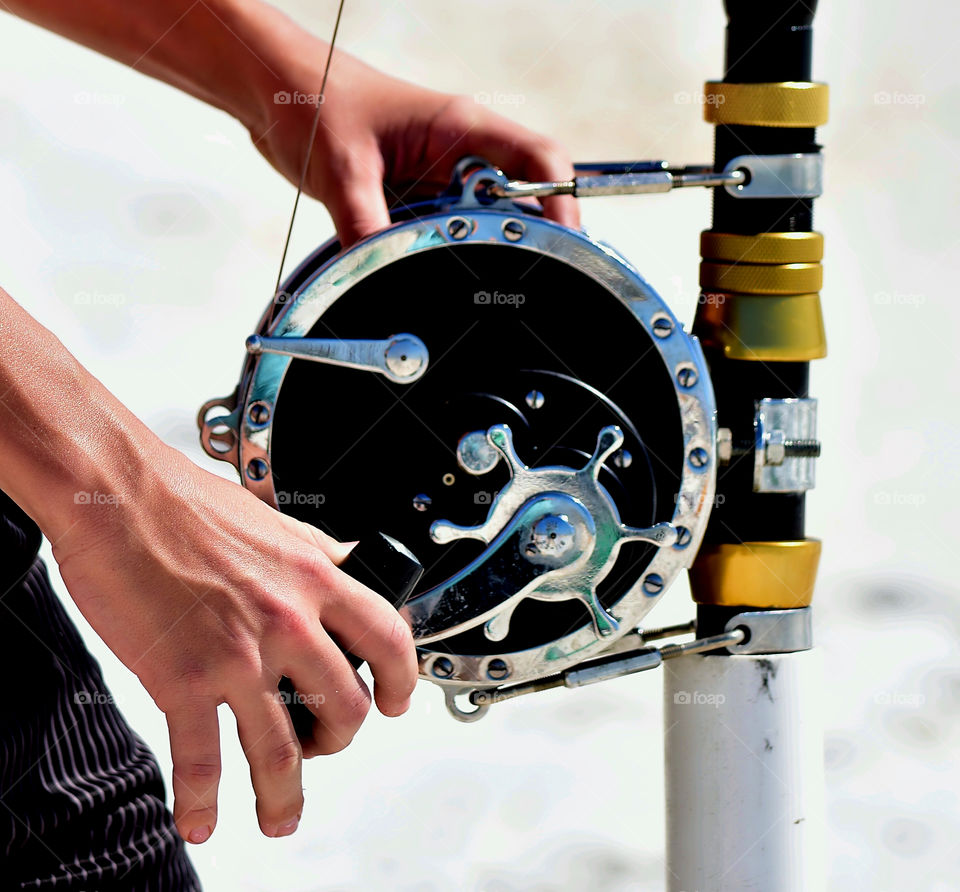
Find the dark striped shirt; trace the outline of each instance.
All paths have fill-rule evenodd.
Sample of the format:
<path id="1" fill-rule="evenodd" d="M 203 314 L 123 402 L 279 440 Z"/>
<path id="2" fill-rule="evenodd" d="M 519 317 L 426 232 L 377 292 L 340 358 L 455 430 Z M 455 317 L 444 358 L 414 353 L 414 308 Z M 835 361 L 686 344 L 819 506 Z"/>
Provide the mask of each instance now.
<path id="1" fill-rule="evenodd" d="M 50 586 L 44 565 L 36 558 L 40 531 L 0 492 L 0 673 L 7 681 L 0 705 L 0 889 L 133 890 L 198 890 L 200 886 L 165 803 L 164 787 L 157 762 L 144 742 L 130 729 L 111 698 L 98 667 Z"/>

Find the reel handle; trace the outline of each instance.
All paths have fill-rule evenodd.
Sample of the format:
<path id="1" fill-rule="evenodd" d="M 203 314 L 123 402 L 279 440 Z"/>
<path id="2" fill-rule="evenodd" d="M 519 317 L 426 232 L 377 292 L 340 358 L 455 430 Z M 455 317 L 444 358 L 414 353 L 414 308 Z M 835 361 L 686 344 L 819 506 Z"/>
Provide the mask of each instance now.
<path id="1" fill-rule="evenodd" d="M 340 566 L 342 570 L 381 596 L 398 610 L 406 603 L 423 574 L 425 570 L 416 557 L 402 543 L 380 531 L 361 538 Z M 355 668 L 362 666 L 364 661 L 346 651 L 348 659 Z"/>
<path id="2" fill-rule="evenodd" d="M 340 566 L 342 570 L 378 594 L 398 609 L 406 603 L 424 572 L 424 568 L 413 554 L 403 544 L 384 533 L 378 532 L 362 537 Z M 296 733 L 299 738 L 309 738 L 312 734 L 312 729 L 315 718 L 297 693 L 291 679 L 283 675 L 279 681 L 278 689 L 290 715 Z M 341 648 L 354 669 L 359 669 L 364 663 L 363 659 Z"/>

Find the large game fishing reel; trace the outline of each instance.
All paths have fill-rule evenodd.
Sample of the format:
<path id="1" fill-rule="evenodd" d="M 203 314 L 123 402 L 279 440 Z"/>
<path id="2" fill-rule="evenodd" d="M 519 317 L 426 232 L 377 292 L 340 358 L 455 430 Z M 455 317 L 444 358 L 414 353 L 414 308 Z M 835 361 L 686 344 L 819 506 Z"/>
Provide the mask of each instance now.
<path id="1" fill-rule="evenodd" d="M 596 168 L 568 184 L 518 184 L 476 158 L 458 164 L 449 193 L 397 215 L 391 226 L 341 253 L 335 240 L 321 247 L 288 278 L 249 339 L 238 388 L 231 397 L 206 402 L 199 417 L 204 450 L 236 466 L 244 485 L 270 505 L 348 541 L 381 530 L 416 554 L 425 572 L 400 609 L 415 633 L 422 677 L 443 686 L 451 713 L 465 721 L 477 717 L 497 698 L 562 681 L 570 685 L 655 664 L 663 652 L 642 647 L 637 625 L 697 554 L 713 500 L 717 466 L 714 398 L 700 346 L 638 272 L 609 246 L 543 218 L 524 198 L 562 192 L 664 191 L 676 185 L 742 184 L 744 173 L 670 168 L 663 163 Z"/>

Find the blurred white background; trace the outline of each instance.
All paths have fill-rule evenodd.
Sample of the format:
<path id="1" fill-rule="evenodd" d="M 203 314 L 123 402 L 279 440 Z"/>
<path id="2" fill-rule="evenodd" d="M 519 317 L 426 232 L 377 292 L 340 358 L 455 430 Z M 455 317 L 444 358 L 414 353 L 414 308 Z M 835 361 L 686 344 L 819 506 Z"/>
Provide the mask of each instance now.
<path id="1" fill-rule="evenodd" d="M 832 84 L 831 122 L 819 131 L 827 157 L 827 194 L 817 204 L 816 227 L 826 234 L 824 305 L 831 355 L 812 370 L 824 448 L 815 492 L 808 498 L 808 531 L 824 540 L 815 627 L 825 663 L 828 867 L 832 889 L 954 889 L 960 865 L 957 750 L 960 738 L 960 600 L 955 582 L 960 495 L 957 473 L 957 209 L 960 204 L 960 86 L 956 61 L 960 6 L 921 0 L 907 7 L 825 2 L 816 17 L 814 77 Z M 163 438 L 219 474 L 231 470 L 207 459 L 198 447 L 193 417 L 201 401 L 233 388 L 250 329 L 270 298 L 294 190 L 262 160 L 237 122 L 189 97 L 13 18 L 3 17 L 0 33 L 0 282 Z M 652 890 L 662 888 L 663 844 L 660 676 L 651 673 L 577 692 L 560 691 L 497 708 L 479 725 L 459 725 L 446 716 L 438 689 L 421 687 L 407 716 L 389 721 L 373 716 L 347 752 L 305 765 L 306 811 L 298 834 L 279 842 L 259 836 L 246 769 L 229 712 L 221 713 L 224 765 L 219 827 L 211 842 L 191 851 L 207 890 L 479 889 Z M 497 111 L 563 140 L 581 160 L 649 158 L 702 163 L 712 158 L 712 131 L 689 98 L 721 73 L 724 20 L 720 1 L 550 3 L 348 0 L 339 45 L 379 68 L 441 90 L 501 97 Z M 582 210 L 588 230 L 619 248 L 688 321 L 697 299 L 698 232 L 709 225 L 709 195 L 692 190 L 667 196 L 586 200 Z M 149 697 L 73 611 L 129 720 L 154 748 L 169 776 L 166 726 Z M 333 232 L 323 207 L 308 201 L 302 205 L 289 257 L 295 262 Z M 328 37 L 336 3 L 280 2 L 303 25 Z M 693 610 L 683 585 L 650 615 L 654 623 L 686 618 Z"/>

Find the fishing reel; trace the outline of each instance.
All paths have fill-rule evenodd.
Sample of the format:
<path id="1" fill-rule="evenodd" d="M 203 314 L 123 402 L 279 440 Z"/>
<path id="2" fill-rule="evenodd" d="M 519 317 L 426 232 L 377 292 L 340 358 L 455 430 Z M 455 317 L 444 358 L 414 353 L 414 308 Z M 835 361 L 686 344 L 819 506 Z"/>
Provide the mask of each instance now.
<path id="1" fill-rule="evenodd" d="M 463 721 L 478 718 L 497 698 L 556 683 L 583 683 L 624 669 L 625 654 L 637 669 L 659 661 L 662 652 L 639 646 L 638 625 L 698 553 L 715 493 L 717 428 L 711 383 L 698 341 L 686 333 L 669 307 L 629 262 L 606 244 L 545 219 L 525 198 L 568 191 L 580 195 L 618 183 L 619 191 L 661 191 L 678 185 L 743 183 L 743 173 L 670 168 L 662 163 L 588 171 L 569 184 L 516 183 L 478 158 L 462 160 L 445 195 L 397 213 L 391 226 L 344 251 L 331 240 L 297 267 L 267 308 L 248 341 L 238 387 L 231 397 L 209 400 L 199 414 L 204 451 L 235 466 L 245 487 L 271 505 L 342 540 L 362 539 L 380 529 L 416 555 L 424 571 L 400 608 L 416 638 L 421 676 L 443 687 L 450 712 Z"/>

